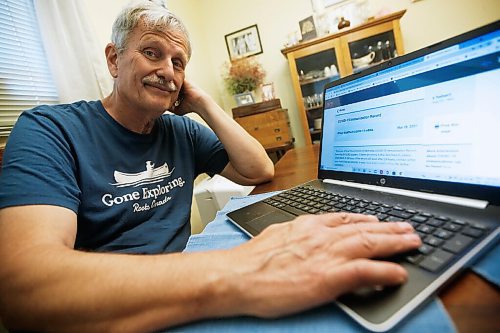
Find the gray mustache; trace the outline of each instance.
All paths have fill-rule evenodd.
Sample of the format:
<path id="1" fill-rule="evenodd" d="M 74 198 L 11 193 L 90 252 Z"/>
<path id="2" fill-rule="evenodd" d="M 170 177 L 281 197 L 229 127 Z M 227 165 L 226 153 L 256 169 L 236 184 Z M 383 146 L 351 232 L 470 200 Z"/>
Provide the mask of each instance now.
<path id="1" fill-rule="evenodd" d="M 142 81 L 144 83 L 142 84 L 147 84 L 155 86 L 163 90 L 165 90 L 169 92 L 173 92 L 177 91 L 177 87 L 174 82 L 173 80 L 167 81 L 165 79 L 155 76 L 157 75 L 152 75 L 150 76 L 144 77 Z"/>

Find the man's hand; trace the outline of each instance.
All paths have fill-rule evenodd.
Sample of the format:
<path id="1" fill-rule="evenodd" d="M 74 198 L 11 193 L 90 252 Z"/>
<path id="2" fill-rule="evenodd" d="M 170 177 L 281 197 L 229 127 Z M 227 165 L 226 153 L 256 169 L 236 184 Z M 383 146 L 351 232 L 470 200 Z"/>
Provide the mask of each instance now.
<path id="1" fill-rule="evenodd" d="M 409 223 L 380 223 L 375 217 L 358 214 L 336 213 L 316 216 L 309 215 L 298 217 L 293 221 L 271 226 L 266 229 L 258 236 L 233 251 L 235 262 L 229 266 L 236 270 L 234 280 L 243 285 L 241 292 L 242 300 L 234 303 L 242 305 L 241 313 L 250 314 L 263 317 L 273 317 L 293 313 L 335 300 L 340 295 L 366 286 L 397 285 L 406 282 L 407 272 L 397 263 L 370 259 L 385 257 L 418 248 L 421 244 L 420 239 Z"/>
<path id="2" fill-rule="evenodd" d="M 211 97 L 202 90 L 187 80 L 185 80 L 180 90 L 177 101 L 172 107 L 170 111 L 178 115 L 184 115 L 192 112 L 196 113 L 204 107 L 204 104 L 211 100 Z"/>

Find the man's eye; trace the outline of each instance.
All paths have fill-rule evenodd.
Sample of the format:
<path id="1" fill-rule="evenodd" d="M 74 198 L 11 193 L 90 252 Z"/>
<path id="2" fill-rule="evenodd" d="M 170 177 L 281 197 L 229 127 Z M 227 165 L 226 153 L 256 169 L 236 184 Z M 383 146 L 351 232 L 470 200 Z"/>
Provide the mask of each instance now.
<path id="1" fill-rule="evenodd" d="M 146 57 L 151 58 L 156 58 L 157 56 L 157 54 L 152 50 L 144 50 L 143 53 Z"/>
<path id="2" fill-rule="evenodd" d="M 178 60 L 174 60 L 173 63 L 173 65 L 177 68 L 183 69 L 184 67 L 184 65 L 182 61 Z"/>

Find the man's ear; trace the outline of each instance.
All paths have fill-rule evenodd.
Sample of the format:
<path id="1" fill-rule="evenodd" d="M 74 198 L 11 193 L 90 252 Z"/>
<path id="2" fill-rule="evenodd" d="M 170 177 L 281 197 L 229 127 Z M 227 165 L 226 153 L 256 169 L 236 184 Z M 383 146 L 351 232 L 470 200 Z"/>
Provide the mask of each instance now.
<path id="1" fill-rule="evenodd" d="M 105 53 L 108 69 L 112 77 L 115 78 L 118 76 L 118 66 L 117 62 L 118 54 L 115 44 L 111 43 L 106 44 Z"/>

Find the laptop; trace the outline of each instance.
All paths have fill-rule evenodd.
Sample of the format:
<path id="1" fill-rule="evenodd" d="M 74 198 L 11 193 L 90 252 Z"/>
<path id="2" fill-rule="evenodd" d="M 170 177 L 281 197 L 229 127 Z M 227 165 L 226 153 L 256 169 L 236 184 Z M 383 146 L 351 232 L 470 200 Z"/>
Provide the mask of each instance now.
<path id="1" fill-rule="evenodd" d="M 279 193 L 269 198 L 226 214 L 232 222 L 248 235 L 255 236 L 270 224 L 293 220 L 297 215 L 344 211 L 375 215 L 382 221 L 409 221 L 423 240 L 423 245 L 417 250 L 391 259 L 402 264 L 410 274 L 407 283 L 398 287 L 355 292 L 341 296 L 336 302 L 344 311 L 365 328 L 374 331 L 385 331 L 394 327 L 431 297 L 436 291 L 489 248 L 498 243 L 500 228 L 500 68 L 500 20 L 493 23 L 409 54 L 395 58 L 360 72 L 327 84 L 323 92 L 323 118 L 317 179 Z"/>

